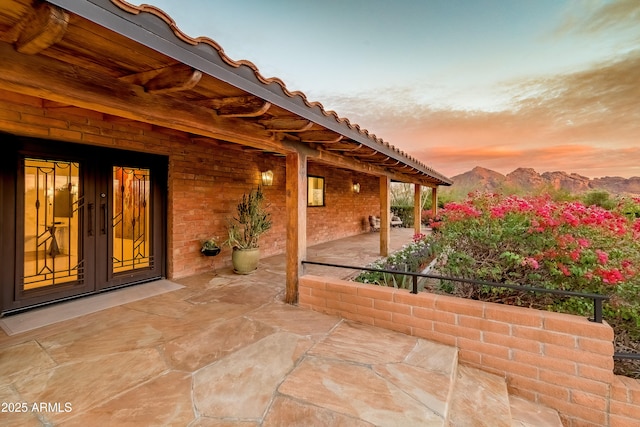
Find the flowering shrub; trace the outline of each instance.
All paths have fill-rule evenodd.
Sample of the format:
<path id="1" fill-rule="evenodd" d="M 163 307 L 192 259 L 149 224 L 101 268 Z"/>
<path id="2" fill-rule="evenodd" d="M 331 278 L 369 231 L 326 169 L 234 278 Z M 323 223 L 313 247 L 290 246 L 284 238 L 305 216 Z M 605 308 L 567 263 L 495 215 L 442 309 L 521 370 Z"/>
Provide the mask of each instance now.
<path id="1" fill-rule="evenodd" d="M 589 293 L 611 294 L 612 299 L 606 307 L 605 315 L 633 321 L 640 326 L 638 295 L 640 291 L 640 245 L 636 242 L 640 236 L 640 199 L 624 199 L 612 212 L 596 205 L 586 206 L 577 202 L 554 202 L 548 197 L 533 197 L 529 198 L 482 193 L 474 193 L 463 203 L 449 203 L 441 212 L 442 221 L 431 225 L 440 231 L 431 237 L 438 256 L 438 270 L 443 275 Z M 571 298 L 559 301 L 524 292 L 516 293 L 498 288 L 475 288 L 464 285 L 457 287 L 449 286 L 447 290 L 459 292 L 474 298 L 534 306 L 550 306 L 554 309 L 588 316 L 592 311 L 592 301 Z"/>
<path id="2" fill-rule="evenodd" d="M 388 257 L 379 260 L 366 266 L 369 268 L 408 272 L 419 272 L 432 257 L 432 251 L 425 234 L 414 234 L 412 243 L 406 245 Z M 406 289 L 410 289 L 412 285 L 412 278 L 407 275 L 368 271 L 363 271 L 353 280 L 359 282 Z"/>

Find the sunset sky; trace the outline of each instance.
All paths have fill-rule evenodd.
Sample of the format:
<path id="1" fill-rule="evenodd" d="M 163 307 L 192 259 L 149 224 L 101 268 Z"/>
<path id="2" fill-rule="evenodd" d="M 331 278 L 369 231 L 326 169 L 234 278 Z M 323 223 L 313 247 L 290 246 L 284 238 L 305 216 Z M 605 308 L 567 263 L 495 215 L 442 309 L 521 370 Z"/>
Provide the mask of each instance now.
<path id="1" fill-rule="evenodd" d="M 450 177 L 479 165 L 505 174 L 519 167 L 531 167 L 541 172 L 563 170 L 591 177 L 614 176 L 640 176 L 640 0 L 314 0 L 148 0 L 168 13 L 183 31 L 193 37 L 207 36 L 219 43 L 230 58 L 251 60 L 265 77 L 280 77 L 290 90 L 303 91 L 311 102 L 315 100 Z"/>

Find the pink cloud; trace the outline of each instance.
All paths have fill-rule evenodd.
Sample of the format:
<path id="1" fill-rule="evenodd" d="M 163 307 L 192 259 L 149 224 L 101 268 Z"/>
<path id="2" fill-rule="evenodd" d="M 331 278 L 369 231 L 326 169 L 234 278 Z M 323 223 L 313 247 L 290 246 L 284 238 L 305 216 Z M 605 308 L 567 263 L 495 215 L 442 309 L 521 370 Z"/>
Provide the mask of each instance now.
<path id="1" fill-rule="evenodd" d="M 638 142 L 640 135 L 640 52 L 635 52 L 625 58 L 599 65 L 584 71 L 521 82 L 512 87 L 514 93 L 535 94 L 524 97 L 514 96 L 512 105 L 508 110 L 495 112 L 434 109 L 413 101 L 407 88 L 386 92 L 385 103 L 372 96 L 335 100 L 341 106 L 357 105 L 347 116 L 401 149 L 416 157 L 443 174 L 452 176 L 480 165 L 506 174 L 518 167 L 532 167 L 540 172 L 559 170 L 578 173 L 589 177 L 610 176 L 640 176 L 640 150 Z"/>

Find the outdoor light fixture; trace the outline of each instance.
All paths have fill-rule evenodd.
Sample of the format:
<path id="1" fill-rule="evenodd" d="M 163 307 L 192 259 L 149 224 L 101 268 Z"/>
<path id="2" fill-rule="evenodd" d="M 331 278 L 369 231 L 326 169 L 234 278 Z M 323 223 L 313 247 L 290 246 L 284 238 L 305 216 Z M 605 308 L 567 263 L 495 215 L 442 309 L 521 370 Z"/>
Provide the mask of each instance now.
<path id="1" fill-rule="evenodd" d="M 354 183 L 353 186 L 353 190 L 355 193 L 359 193 L 360 191 L 360 184 L 358 183 Z"/>
<path id="2" fill-rule="evenodd" d="M 273 171 L 269 170 L 266 171 L 261 173 L 262 184 L 265 186 L 272 186 L 273 182 Z"/>

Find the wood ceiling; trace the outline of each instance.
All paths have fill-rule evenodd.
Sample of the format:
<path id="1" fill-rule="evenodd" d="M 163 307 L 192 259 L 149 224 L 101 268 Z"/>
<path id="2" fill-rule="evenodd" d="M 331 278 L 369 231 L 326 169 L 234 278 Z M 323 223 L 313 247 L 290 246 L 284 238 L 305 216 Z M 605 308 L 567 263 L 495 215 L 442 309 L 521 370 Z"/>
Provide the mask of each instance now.
<path id="1" fill-rule="evenodd" d="M 264 79 L 251 62 L 230 60 L 215 42 L 206 38 L 193 39 L 181 32 L 170 18 L 161 10 L 148 6 L 133 6 L 121 0 L 51 0 L 60 4 L 73 3 L 78 13 L 38 0 L 3 0 L 0 5 L 0 88 L 187 132 L 195 138 L 208 137 L 232 142 L 274 153 L 284 153 L 295 150 L 306 152 L 312 159 L 352 169 L 390 177 L 396 180 L 432 186 L 452 184 L 450 180 L 408 155 L 334 113 L 325 111 L 321 104 L 309 102 L 303 94 L 289 91 L 279 79 Z M 114 26 L 124 26 L 122 31 L 114 31 L 96 23 L 101 19 Z M 151 42 L 144 44 L 131 38 L 137 31 Z M 89 20 L 79 15 L 96 15 Z M 155 48 L 154 44 L 168 47 L 164 49 Z"/>

